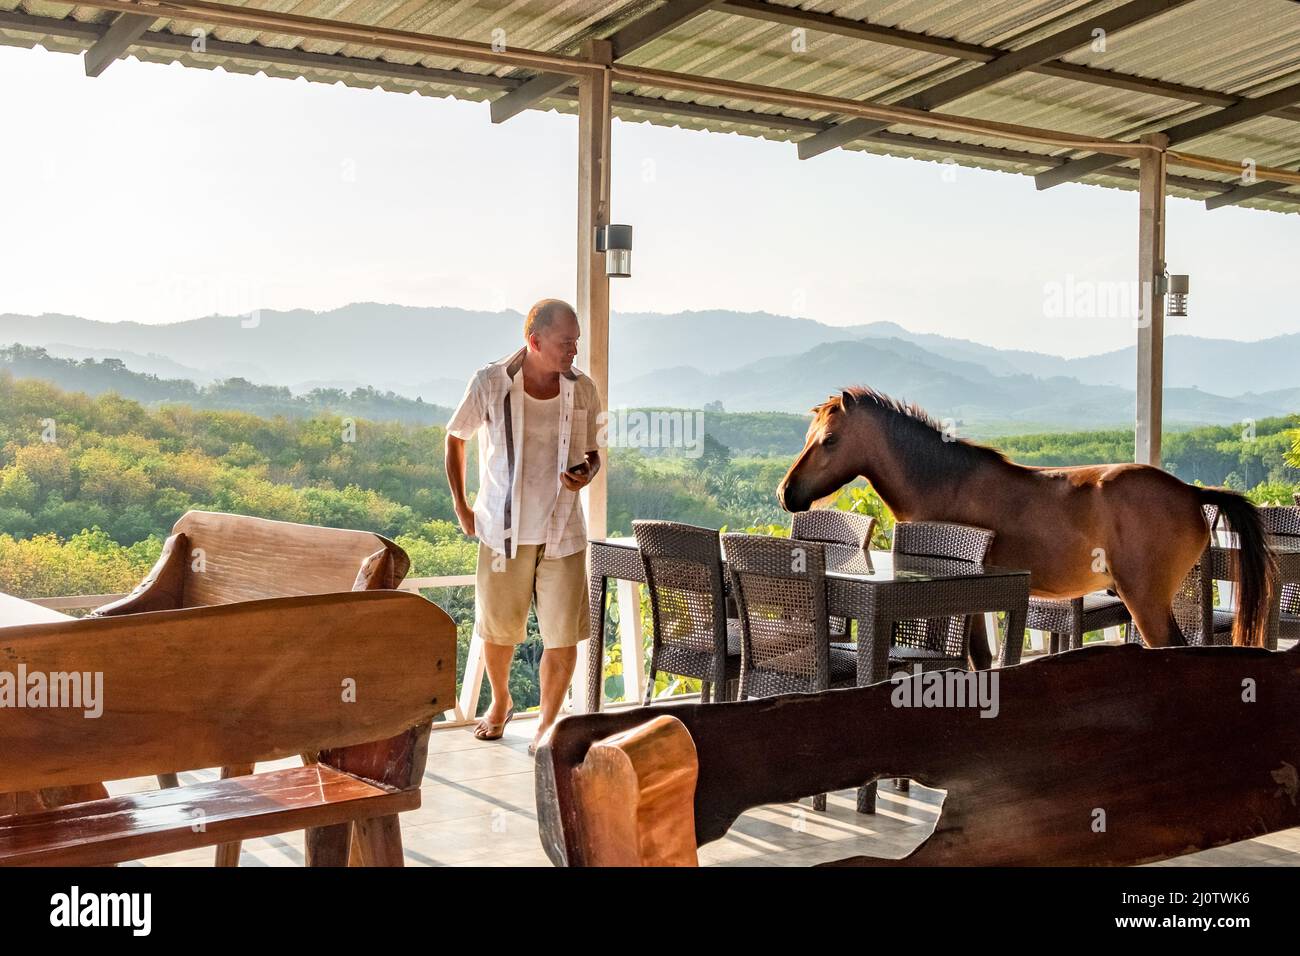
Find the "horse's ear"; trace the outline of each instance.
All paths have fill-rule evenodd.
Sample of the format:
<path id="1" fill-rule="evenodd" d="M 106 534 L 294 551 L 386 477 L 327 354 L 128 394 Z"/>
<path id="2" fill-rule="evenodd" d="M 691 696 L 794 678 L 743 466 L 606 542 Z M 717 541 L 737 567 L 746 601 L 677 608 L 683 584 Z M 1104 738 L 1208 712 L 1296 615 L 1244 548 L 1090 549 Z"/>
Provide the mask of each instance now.
<path id="1" fill-rule="evenodd" d="M 840 397 L 842 408 L 846 411 L 856 403 L 856 397 L 848 390 L 843 390 Z"/>

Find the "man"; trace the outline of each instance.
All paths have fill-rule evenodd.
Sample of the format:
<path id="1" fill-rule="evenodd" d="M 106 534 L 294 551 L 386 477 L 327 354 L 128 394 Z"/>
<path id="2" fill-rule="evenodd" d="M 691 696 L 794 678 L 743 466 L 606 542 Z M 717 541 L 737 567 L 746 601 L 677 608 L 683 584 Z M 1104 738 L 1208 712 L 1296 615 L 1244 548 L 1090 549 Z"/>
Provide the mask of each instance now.
<path id="1" fill-rule="evenodd" d="M 483 642 L 486 670 L 492 692 L 492 704 L 473 732 L 482 740 L 500 739 L 515 710 L 508 683 L 514 648 L 525 640 L 528 615 L 534 599 L 544 648 L 540 669 L 540 718 L 531 751 L 557 718 L 576 663 L 577 645 L 588 636 L 585 522 L 577 494 L 602 466 L 598 446 L 600 399 L 592 379 L 573 367 L 580 331 L 575 310 L 563 301 L 546 298 L 532 307 L 524 322 L 525 348 L 476 372 L 446 430 L 446 471 L 456 514 L 464 534 L 478 538 L 475 633 Z M 479 448 L 480 488 L 472 510 L 465 495 L 465 444 L 477 430 L 481 436 Z"/>

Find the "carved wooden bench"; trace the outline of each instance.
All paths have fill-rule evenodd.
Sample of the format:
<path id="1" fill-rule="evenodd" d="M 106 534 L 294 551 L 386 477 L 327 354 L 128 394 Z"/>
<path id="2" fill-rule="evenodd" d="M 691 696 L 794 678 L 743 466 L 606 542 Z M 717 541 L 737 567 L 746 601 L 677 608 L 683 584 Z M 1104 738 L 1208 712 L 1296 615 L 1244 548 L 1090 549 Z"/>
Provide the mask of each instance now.
<path id="1" fill-rule="evenodd" d="M 906 777 L 947 792 L 933 835 L 901 861 L 858 857 L 839 862 L 852 865 L 1124 865 L 1160 860 L 1300 825 L 1300 648 L 1283 653 L 1236 647 L 1146 648 L 1131 645 L 1085 648 L 998 671 L 998 716 L 984 719 L 977 708 L 894 706 L 904 692 L 922 689 L 892 684 L 734 703 L 664 706 L 565 718 L 557 724 L 537 754 L 537 805 L 544 849 L 556 865 L 696 865 L 696 847 L 720 838 L 745 810 L 887 777 Z"/>
<path id="2" fill-rule="evenodd" d="M 176 522 L 159 558 L 145 579 L 126 597 L 97 609 L 92 616 L 112 616 L 150 611 L 225 604 L 274 597 L 397 588 L 411 564 L 404 550 L 387 538 L 370 532 L 315 526 L 226 513 L 189 511 Z M 236 866 L 241 852 L 238 841 L 219 846 L 215 854 L 217 866 Z M 255 768 L 253 763 L 222 767 L 222 778 L 251 774 Z M 180 786 L 175 771 L 158 775 L 163 787 Z"/>
<path id="3" fill-rule="evenodd" d="M 402 865 L 398 813 L 418 807 L 432 718 L 455 698 L 456 626 L 441 609 L 415 594 L 379 591 L 313 595 L 93 619 L 55 621 L 0 628 L 0 669 L 17 674 L 102 674 L 102 715 L 87 718 L 83 707 L 6 708 L 0 726 L 0 864 L 96 865 L 306 828 L 308 865 L 347 865 L 355 831 L 355 864 Z M 317 755 L 312 765 L 110 798 L 95 781 L 138 777 L 164 769 L 242 765 L 305 753 Z"/>

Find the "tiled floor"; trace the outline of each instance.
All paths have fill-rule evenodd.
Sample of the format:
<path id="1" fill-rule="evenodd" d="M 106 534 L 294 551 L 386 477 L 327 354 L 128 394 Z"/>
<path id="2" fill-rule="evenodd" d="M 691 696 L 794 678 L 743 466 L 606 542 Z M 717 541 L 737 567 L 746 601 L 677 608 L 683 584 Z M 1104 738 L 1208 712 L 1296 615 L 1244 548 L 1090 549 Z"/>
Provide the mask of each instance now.
<path id="1" fill-rule="evenodd" d="M 550 866 L 539 842 L 534 801 L 533 762 L 525 750 L 535 728 L 531 720 L 515 720 L 502 742 L 477 742 L 467 728 L 433 731 L 421 808 L 402 815 L 403 841 L 407 866 Z M 803 866 L 864 854 L 886 857 L 902 857 L 931 833 L 943 793 L 915 786 L 905 794 L 884 782 L 875 816 L 857 815 L 852 790 L 830 795 L 827 813 L 815 813 L 807 803 L 766 806 L 743 815 L 724 838 L 700 849 L 701 863 L 724 866 Z M 1156 865 L 1300 865 L 1300 832 L 1299 828 L 1184 857 Z M 241 866 L 301 866 L 304 858 L 301 832 L 244 843 Z M 214 851 L 210 848 L 149 859 L 134 865 L 211 865 Z M 150 778 L 110 785 L 114 793 L 157 786 Z M 181 775 L 183 782 L 215 778 L 215 770 Z"/>

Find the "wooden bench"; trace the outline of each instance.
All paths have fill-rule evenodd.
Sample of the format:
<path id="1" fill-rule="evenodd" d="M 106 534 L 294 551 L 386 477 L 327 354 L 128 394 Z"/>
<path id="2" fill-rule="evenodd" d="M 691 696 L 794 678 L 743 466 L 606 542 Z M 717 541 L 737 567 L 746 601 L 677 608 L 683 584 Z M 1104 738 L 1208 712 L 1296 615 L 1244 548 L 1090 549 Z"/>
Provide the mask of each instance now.
<path id="1" fill-rule="evenodd" d="M 456 629 L 446 612 L 415 594 L 381 591 L 311 595 L 93 619 L 59 620 L 0 628 L 0 670 L 33 674 L 102 674 L 102 715 L 88 718 L 81 707 L 6 708 L 0 733 L 0 865 L 99 865 L 305 828 L 308 865 L 401 864 L 400 812 L 418 807 L 432 718 L 450 705 L 455 693 Z M 179 768 L 250 765 L 304 753 L 316 756 L 312 765 L 112 798 L 91 781 L 126 779 Z"/>
<path id="2" fill-rule="evenodd" d="M 894 683 L 736 703 L 664 706 L 565 718 L 548 735 L 537 756 L 537 806 L 544 848 L 555 865 L 696 865 L 696 847 L 722 837 L 741 813 L 751 808 L 852 787 L 879 777 L 905 777 L 947 792 L 933 834 L 901 861 L 854 856 L 842 865 L 1126 865 L 1160 860 L 1300 825 L 1300 652 L 1231 647 L 1147 648 L 1130 646 L 1088 647 L 998 671 L 998 716 L 983 719 L 976 708 L 894 706 Z"/>
<path id="3" fill-rule="evenodd" d="M 407 554 L 392 541 L 374 533 L 301 524 L 225 513 L 190 511 L 177 520 L 159 558 L 145 579 L 126 597 L 95 610 L 95 617 L 225 604 L 258 599 L 357 590 L 389 589 L 398 587 L 411 565 Z"/>
<path id="4" fill-rule="evenodd" d="M 177 521 L 165 542 L 159 559 L 144 580 L 126 597 L 97 609 L 92 616 L 108 616 L 191 607 L 218 605 L 267 598 L 357 590 L 393 589 L 399 586 L 411 564 L 405 552 L 391 540 L 370 532 L 322 527 L 226 513 L 189 511 Z M 217 847 L 217 866 L 238 866 L 241 845 L 235 842 Z M 221 768 L 223 778 L 253 773 L 255 766 L 247 764 Z M 175 772 L 158 776 L 162 787 L 180 786 Z"/>

